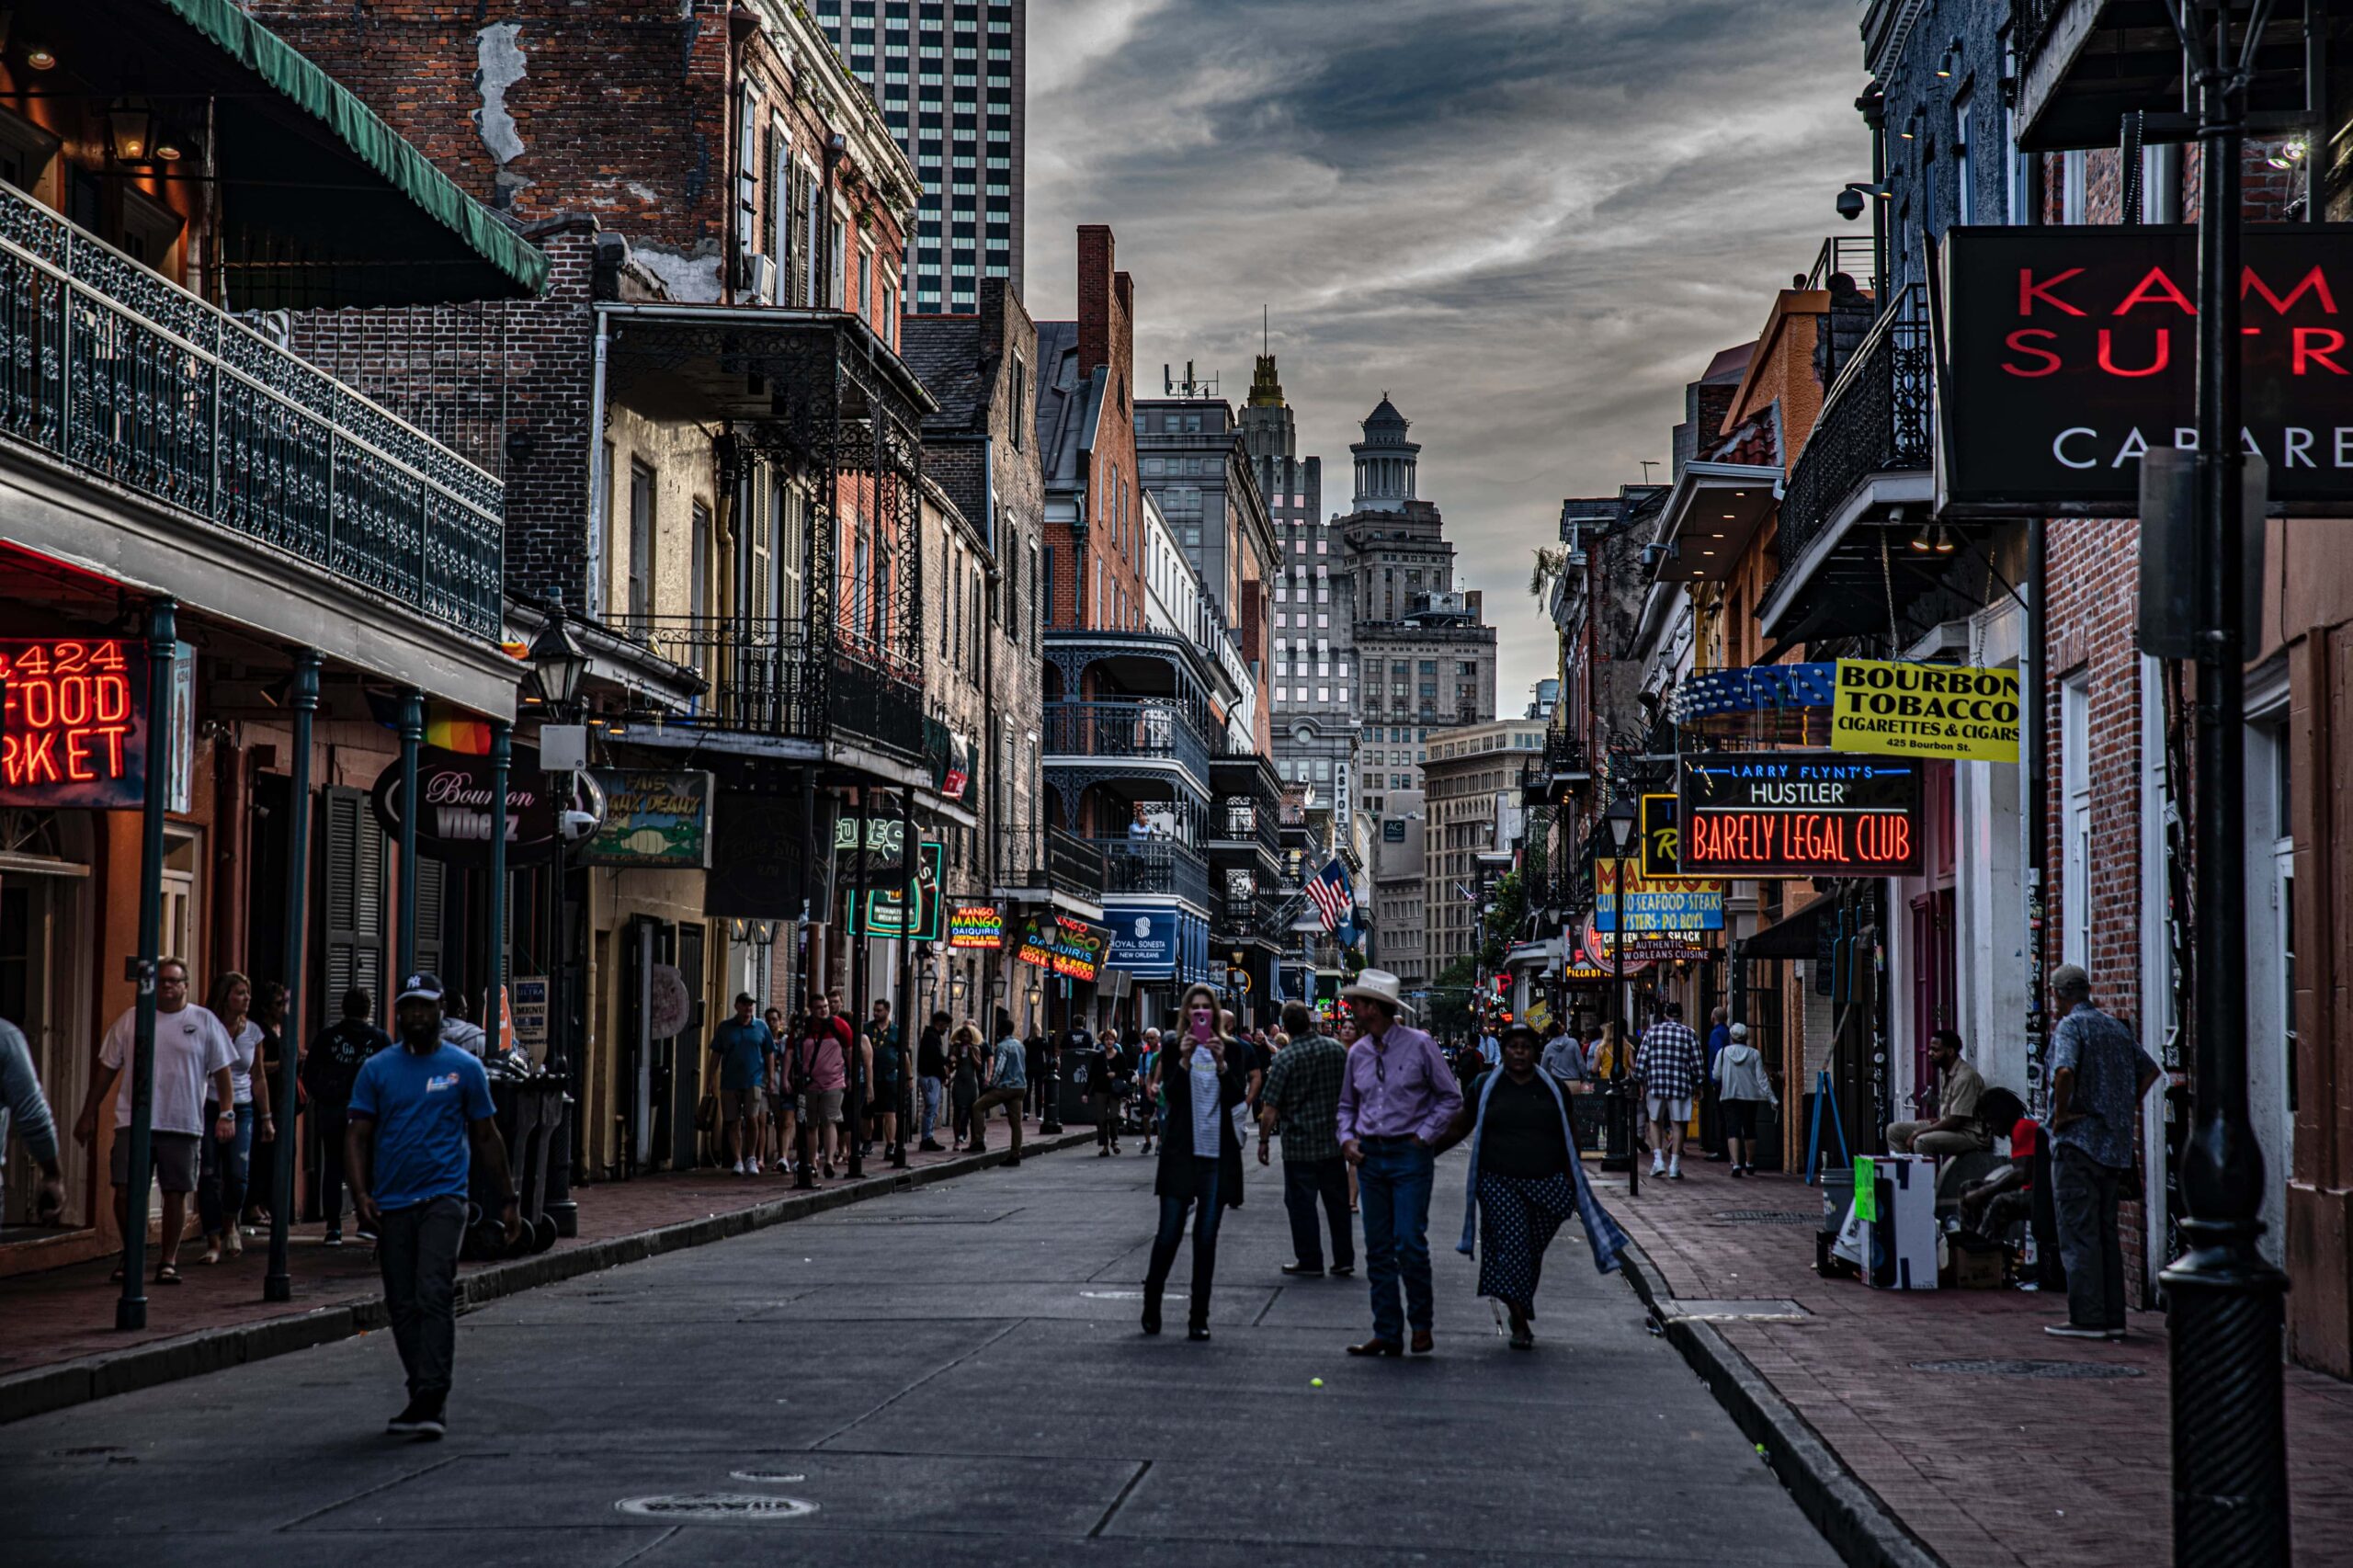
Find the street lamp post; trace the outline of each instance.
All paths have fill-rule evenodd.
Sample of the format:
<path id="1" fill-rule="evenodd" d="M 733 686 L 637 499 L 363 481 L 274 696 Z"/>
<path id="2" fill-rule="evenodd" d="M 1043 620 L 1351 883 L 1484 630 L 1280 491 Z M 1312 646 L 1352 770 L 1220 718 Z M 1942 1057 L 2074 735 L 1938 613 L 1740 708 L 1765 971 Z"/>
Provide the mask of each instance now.
<path id="1" fill-rule="evenodd" d="M 2240 273 L 2241 175 L 2247 84 L 2272 3 L 2255 0 L 2241 44 L 2233 48 L 2232 5 L 2180 0 L 2167 5 L 2199 93 L 2198 138 L 2203 147 L 2200 225 L 2197 478 L 2204 635 L 2197 663 L 2195 906 L 2201 929 L 2194 951 L 2196 1116 L 2180 1166 L 2187 1251 L 2161 1274 L 2169 1302 L 2175 1562 L 2283 1568 L 2290 1561 L 2281 1364 L 2284 1277 L 2259 1255 L 2264 1159 L 2250 1122 L 2245 983 L 2244 701 L 2243 528 L 2264 522 L 2242 517 Z"/>
<path id="2" fill-rule="evenodd" d="M 1612 960 L 1611 1014 L 1617 1028 L 1617 1045 L 1613 1061 L 1613 1088 L 1617 1114 L 1613 1119 L 1614 1142 L 1622 1149 L 1630 1197 L 1639 1196 L 1640 1161 L 1635 1137 L 1636 1119 L 1627 1089 L 1628 1020 L 1624 996 L 1624 946 L 1629 924 L 1623 863 L 1636 827 L 1637 811 L 1631 800 L 1620 794 L 1608 809 L 1605 818 L 1616 854 L 1617 884 L 1610 942 Z"/>
<path id="3" fill-rule="evenodd" d="M 548 869 L 543 940 L 548 1040 L 546 1067 L 560 1071 L 564 1078 L 564 1128 L 549 1138 L 544 1207 L 562 1237 L 577 1234 L 577 1206 L 569 1195 L 576 1168 L 585 1165 L 585 1129 L 578 1110 L 583 1101 L 582 1062 L 567 1039 L 568 1008 L 563 965 L 563 853 L 560 836 Z M 526 704 L 538 706 L 543 724 L 570 722 L 589 659 L 569 630 L 560 593 L 551 598 L 546 616 L 526 655 L 529 669 L 525 681 Z"/>

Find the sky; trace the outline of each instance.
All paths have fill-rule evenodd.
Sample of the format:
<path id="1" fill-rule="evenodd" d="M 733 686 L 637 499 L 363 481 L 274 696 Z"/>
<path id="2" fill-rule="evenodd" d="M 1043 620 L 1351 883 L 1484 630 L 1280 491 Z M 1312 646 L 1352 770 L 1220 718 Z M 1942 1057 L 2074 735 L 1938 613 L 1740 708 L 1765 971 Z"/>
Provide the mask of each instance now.
<path id="1" fill-rule="evenodd" d="M 1265 308 L 1303 454 L 1324 457 L 1325 512 L 1347 510 L 1358 422 L 1386 391 L 1422 442 L 1420 494 L 1439 506 L 1458 553 L 1458 587 L 1481 588 L 1499 635 L 1498 711 L 1515 715 L 1556 661 L 1555 642 L 1527 589 L 1534 549 L 1556 540 L 1560 501 L 1664 473 L 1683 392 L 1716 351 L 1754 338 L 1777 290 L 1809 267 L 1826 235 L 1855 233 L 1832 205 L 1844 181 L 1869 177 L 1869 139 L 1851 102 L 1864 85 L 1858 0 L 1029 0 L 1026 296 L 1041 320 L 1074 315 L 1074 227 L 1108 222 L 1136 290 L 1138 394 L 1158 395 L 1163 364 L 1193 360 L 1237 404 L 1246 393 Z"/>

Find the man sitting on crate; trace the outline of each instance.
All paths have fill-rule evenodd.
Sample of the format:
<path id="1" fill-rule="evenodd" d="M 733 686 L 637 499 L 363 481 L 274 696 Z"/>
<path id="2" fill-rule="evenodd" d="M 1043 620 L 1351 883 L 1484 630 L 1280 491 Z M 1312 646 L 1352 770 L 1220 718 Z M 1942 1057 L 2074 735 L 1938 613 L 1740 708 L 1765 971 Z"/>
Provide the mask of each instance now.
<path id="1" fill-rule="evenodd" d="M 1980 1152 L 1991 1147 L 1980 1113 L 1980 1104 L 1986 1088 L 1976 1069 L 1962 1060 L 1962 1041 L 1958 1033 L 1947 1028 L 1933 1032 L 1928 1046 L 1929 1060 L 1938 1069 L 1937 1117 L 1933 1119 L 1893 1122 L 1886 1129 L 1886 1143 L 1893 1153 L 1946 1157 Z"/>

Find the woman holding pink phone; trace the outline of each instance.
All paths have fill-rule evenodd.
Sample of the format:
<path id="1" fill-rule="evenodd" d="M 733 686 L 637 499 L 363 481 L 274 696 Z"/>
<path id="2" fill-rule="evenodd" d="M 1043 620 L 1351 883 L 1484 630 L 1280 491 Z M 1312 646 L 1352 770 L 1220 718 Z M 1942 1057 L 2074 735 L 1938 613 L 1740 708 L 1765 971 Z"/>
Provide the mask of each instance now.
<path id="1" fill-rule="evenodd" d="M 1188 1209 L 1193 1212 L 1193 1269 L 1188 1308 L 1188 1341 L 1206 1341 L 1218 1230 L 1222 1210 L 1242 1204 L 1242 1157 L 1231 1111 L 1247 1093 L 1240 1045 L 1220 1028 L 1217 997 L 1208 986 L 1196 983 L 1181 998 L 1176 1039 L 1164 1042 L 1156 1078 L 1165 1092 L 1166 1113 L 1154 1189 L 1160 1204 L 1159 1223 L 1147 1276 L 1142 1325 L 1147 1335 L 1160 1333 L 1164 1290 L 1183 1236 Z"/>

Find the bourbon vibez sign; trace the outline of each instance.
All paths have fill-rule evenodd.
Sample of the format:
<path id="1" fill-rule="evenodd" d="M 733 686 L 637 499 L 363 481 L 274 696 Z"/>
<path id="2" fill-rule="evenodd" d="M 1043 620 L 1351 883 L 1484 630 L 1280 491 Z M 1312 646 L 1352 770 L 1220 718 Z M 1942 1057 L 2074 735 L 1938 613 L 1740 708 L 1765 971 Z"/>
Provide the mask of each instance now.
<path id="1" fill-rule="evenodd" d="M 1685 873 L 1746 878 L 1896 876 L 1916 873 L 1922 865 L 1922 763 L 1911 758 L 1868 756 L 1824 750 L 1688 755 L 1681 763 L 1680 867 Z"/>
<path id="2" fill-rule="evenodd" d="M 2130 515 L 2138 508 L 2141 456 L 2154 447 L 2195 447 L 2198 267 L 2194 227 L 2165 226 L 1954 227 L 1944 240 L 1939 479 L 1945 503 L 2044 505 L 2082 512 Z M 2267 460 L 2273 499 L 2303 506 L 2353 504 L 2353 225 L 2248 225 L 2241 271 L 2244 449 Z"/>

